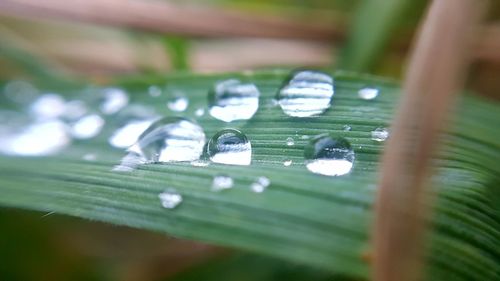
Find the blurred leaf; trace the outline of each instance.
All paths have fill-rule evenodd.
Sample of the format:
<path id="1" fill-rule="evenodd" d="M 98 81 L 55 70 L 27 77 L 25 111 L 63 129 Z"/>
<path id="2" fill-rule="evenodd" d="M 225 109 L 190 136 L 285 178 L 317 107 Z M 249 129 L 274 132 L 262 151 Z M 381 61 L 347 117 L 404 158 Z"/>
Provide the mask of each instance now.
<path id="1" fill-rule="evenodd" d="M 363 0 L 354 18 L 347 42 L 343 48 L 340 58 L 339 67 L 343 69 L 362 72 L 371 71 L 380 60 L 384 58 L 383 54 L 390 41 L 394 38 L 394 32 L 401 28 L 402 24 L 419 17 L 427 1 L 419 0 L 410 0 L 406 1 L 392 0 Z"/>
<path id="2" fill-rule="evenodd" d="M 185 38 L 169 36 L 163 38 L 163 41 L 172 64 L 174 70 L 189 70 L 189 40 Z"/>
<path id="3" fill-rule="evenodd" d="M 288 71 L 270 71 L 243 75 L 238 73 L 205 76 L 185 74 L 166 76 L 126 77 L 118 83 L 130 91 L 132 102 L 151 106 L 165 115 L 175 115 L 164 107 L 169 95 L 153 98 L 145 92 L 149 85 L 167 85 L 186 93 L 190 99 L 189 109 L 179 115 L 193 118 L 195 109 L 206 108 L 208 90 L 216 80 L 231 78 L 254 82 L 261 91 L 261 106 L 254 118 L 245 122 L 223 123 L 207 115 L 196 118 L 209 138 L 223 127 L 240 128 L 252 142 L 254 163 L 250 166 L 230 166 L 215 164 L 205 167 L 195 167 L 185 163 L 144 165 L 132 173 L 111 172 L 112 167 L 118 163 L 124 152 L 110 147 L 106 141 L 114 130 L 112 116 L 102 134 L 91 141 L 78 141 L 58 156 L 42 158 L 0 157 L 0 205 L 47 211 L 166 233 L 175 236 L 256 252 L 323 269 L 353 279 L 368 278 L 369 231 L 377 179 L 378 162 L 383 143 L 372 141 L 370 133 L 376 126 L 389 126 L 400 90 L 395 83 L 374 77 L 336 72 L 336 91 L 331 109 L 316 118 L 289 118 L 277 107 L 269 106 Z M 438 198 L 432 223 L 435 229 L 430 237 L 432 244 L 428 254 L 430 280 L 494 280 L 500 276 L 500 221 L 497 206 L 493 205 L 489 196 L 499 173 L 500 141 L 496 128 L 500 115 L 500 105 L 473 97 L 465 97 L 457 110 L 457 118 L 447 132 L 440 154 L 435 160 L 439 167 L 434 178 Z M 303 163 L 304 135 L 312 136 L 326 132 L 345 136 L 351 143 L 357 155 L 352 174 L 336 178 L 314 175 L 307 171 Z M 157 195 L 167 188 L 176 188 L 185 199 L 175 210 L 161 208 Z M 213 176 L 221 173 L 233 176 L 235 188 L 217 193 L 210 191 Z M 268 190 L 261 194 L 251 192 L 248 185 L 261 175 L 272 180 Z M 359 99 L 356 92 L 367 85 L 378 87 L 381 93 L 377 99 L 369 101 Z M 85 153 L 96 153 L 97 161 L 92 162 L 81 160 Z M 295 146 L 286 146 L 286 137 L 295 138 Z M 286 167 L 281 163 L 289 158 L 294 165 Z M 352 131 L 344 131 L 344 125 L 351 125 Z"/>

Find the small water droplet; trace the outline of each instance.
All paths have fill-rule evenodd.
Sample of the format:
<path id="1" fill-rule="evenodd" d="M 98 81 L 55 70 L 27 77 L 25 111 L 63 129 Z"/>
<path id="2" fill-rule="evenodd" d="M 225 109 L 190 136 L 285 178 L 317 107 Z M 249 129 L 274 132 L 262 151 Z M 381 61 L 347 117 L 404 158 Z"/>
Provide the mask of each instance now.
<path id="1" fill-rule="evenodd" d="M 341 137 L 337 137 L 327 134 L 322 134 L 312 139 L 305 149 L 304 154 L 306 161 L 306 166 L 308 170 L 314 173 L 330 176 L 338 176 L 346 174 L 351 171 L 355 157 L 354 152 L 349 142 L 345 139 Z"/>
<path id="2" fill-rule="evenodd" d="M 92 138 L 99 134 L 104 126 L 105 122 L 103 118 L 96 114 L 91 114 L 81 118 L 75 123 L 71 126 L 70 131 L 71 135 L 75 138 L 80 139 L 87 139 Z"/>
<path id="3" fill-rule="evenodd" d="M 136 143 L 139 137 L 156 119 L 142 120 L 133 120 L 126 124 L 122 127 L 116 130 L 108 140 L 109 144 L 117 148 L 127 148 Z"/>
<path id="4" fill-rule="evenodd" d="M 67 133 L 67 128 L 65 124 L 57 120 L 46 121 L 36 122 L 6 135 L 2 135 L 0 139 L 0 153 L 9 155 L 26 156 L 43 156 L 56 154 L 70 144 L 71 140 Z"/>
<path id="5" fill-rule="evenodd" d="M 106 88 L 101 90 L 102 92 L 100 108 L 101 112 L 107 115 L 111 115 L 119 111 L 127 105 L 129 101 L 129 97 L 127 93 L 123 90 L 118 88 Z"/>
<path id="6" fill-rule="evenodd" d="M 371 87 L 366 87 L 359 90 L 358 91 L 358 95 L 361 99 L 368 100 L 372 100 L 376 98 L 379 94 L 379 89 Z"/>
<path id="7" fill-rule="evenodd" d="M 86 161 L 95 161 L 97 159 L 97 155 L 93 153 L 88 153 L 84 155 L 83 155 L 82 159 Z"/>
<path id="8" fill-rule="evenodd" d="M 219 81 L 209 93 L 210 107 L 209 111 L 210 115 L 217 119 L 221 120 L 225 122 L 230 122 L 236 120 L 245 120 L 249 119 L 257 112 L 259 105 L 259 100 L 260 92 L 254 84 L 248 83 L 243 83 L 236 79 L 228 79 L 230 80 Z"/>
<path id="9" fill-rule="evenodd" d="M 202 153 L 205 142 L 205 135 L 202 128 L 195 123 L 183 118 L 175 117 L 165 117 L 151 124 L 150 127 L 143 132 L 136 143 L 127 150 L 140 155 L 148 162 L 192 161 L 199 159 Z"/>
<path id="10" fill-rule="evenodd" d="M 302 140 L 306 140 L 310 138 L 310 136 L 306 135 L 302 135 L 301 138 Z"/>
<path id="11" fill-rule="evenodd" d="M 250 185 L 250 187 L 253 192 L 260 193 L 264 192 L 270 184 L 271 183 L 269 179 L 270 178 L 264 177 L 266 176 L 262 176 L 258 178 L 257 179 L 257 180 Z"/>
<path id="12" fill-rule="evenodd" d="M 327 74 L 322 72 L 305 70 L 294 73 L 280 90 L 278 94 L 278 101 L 284 113 L 293 117 L 308 117 L 320 114 L 329 108 L 334 93 L 333 78 Z"/>
<path id="13" fill-rule="evenodd" d="M 162 206 L 163 207 L 167 209 L 173 209 L 177 207 L 182 201 L 183 200 L 182 195 L 172 188 L 167 189 L 158 195 L 159 198 Z"/>
<path id="14" fill-rule="evenodd" d="M 200 117 L 204 115 L 205 113 L 205 109 L 203 108 L 198 108 L 195 112 L 195 116 Z"/>
<path id="15" fill-rule="evenodd" d="M 218 176 L 214 176 L 211 189 L 213 191 L 217 191 L 217 192 L 222 190 L 229 189 L 233 187 L 234 183 L 233 179 L 229 176 L 225 175 L 216 175 Z"/>
<path id="16" fill-rule="evenodd" d="M 57 94 L 50 93 L 48 94 L 43 94 L 33 102 L 30 106 L 30 112 L 36 119 L 40 120 L 44 120 L 57 118 L 63 114 L 66 110 L 65 101 L 61 96 Z"/>
<path id="17" fill-rule="evenodd" d="M 182 112 L 186 110 L 189 104 L 189 101 L 187 97 L 183 96 L 177 96 L 172 99 L 168 101 L 167 105 L 170 110 L 177 112 Z"/>
<path id="18" fill-rule="evenodd" d="M 351 131 L 352 129 L 353 128 L 349 125 L 344 125 L 343 128 L 344 131 Z"/>
<path id="19" fill-rule="evenodd" d="M 251 155 L 252 153 L 251 144 L 247 137 L 241 132 L 235 129 L 224 129 L 215 134 L 209 141 L 207 147 L 207 153 L 211 161 L 218 163 L 234 165 L 250 165 L 251 161 Z"/>
<path id="20" fill-rule="evenodd" d="M 161 96 L 162 92 L 161 88 L 157 86 L 153 85 L 148 87 L 148 94 L 152 97 L 157 97 Z"/>
<path id="21" fill-rule="evenodd" d="M 287 167 L 291 165 L 293 162 L 294 161 L 288 159 L 287 161 L 286 159 L 283 163 L 283 165 Z"/>
<path id="22" fill-rule="evenodd" d="M 17 103 L 23 103 L 21 104 L 27 103 L 33 100 L 38 94 L 38 90 L 31 84 L 25 81 L 15 80 L 7 83 L 4 89 L 4 93 L 6 97 L 13 101 Z"/>
<path id="23" fill-rule="evenodd" d="M 288 137 L 286 140 L 286 145 L 289 146 L 293 146 L 295 143 L 293 138 L 292 137 Z"/>
<path id="24" fill-rule="evenodd" d="M 377 128 L 371 132 L 371 139 L 375 141 L 382 142 L 386 140 L 389 136 L 389 132 L 386 128 L 380 127 L 378 128 Z"/>

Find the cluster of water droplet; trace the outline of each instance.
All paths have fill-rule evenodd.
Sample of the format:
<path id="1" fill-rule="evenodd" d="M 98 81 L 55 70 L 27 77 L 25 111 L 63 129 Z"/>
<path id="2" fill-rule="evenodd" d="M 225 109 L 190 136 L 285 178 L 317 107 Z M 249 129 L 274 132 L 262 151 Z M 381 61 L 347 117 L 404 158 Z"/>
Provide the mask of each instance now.
<path id="1" fill-rule="evenodd" d="M 143 106 L 129 104 L 129 94 L 118 88 L 90 88 L 91 95 L 83 99 L 67 100 L 54 93 L 39 94 L 29 83 L 16 81 L 8 84 L 4 90 L 6 96 L 18 104 L 34 100 L 28 107 L 29 119 L 26 126 L 10 126 L 0 125 L 0 153 L 14 155 L 37 156 L 53 154 L 61 150 L 75 139 L 89 139 L 99 135 L 106 123 L 106 116 L 115 115 L 110 121 L 116 129 L 107 140 L 114 148 L 127 149 L 127 154 L 113 171 L 132 171 L 139 165 L 147 163 L 188 162 L 193 166 L 202 167 L 215 163 L 230 165 L 250 165 L 252 161 L 252 145 L 245 133 L 233 128 L 225 128 L 215 133 L 208 141 L 202 127 L 193 120 L 174 116 L 161 118 L 152 110 Z M 280 106 L 284 114 L 296 118 L 309 118 L 321 114 L 330 108 L 335 91 L 334 80 L 330 75 L 319 71 L 301 70 L 291 74 L 268 107 Z M 217 81 L 209 93 L 209 103 L 206 111 L 214 118 L 227 123 L 235 121 L 251 119 L 258 112 L 260 92 L 255 84 L 233 79 Z M 300 140 L 309 140 L 304 149 L 304 164 L 310 172 L 328 176 L 340 176 L 351 172 L 356 154 L 347 139 L 330 134 L 321 134 L 314 137 L 307 135 L 300 136 Z M 146 92 L 153 98 L 161 97 L 165 93 L 170 97 L 165 106 L 174 114 L 185 111 L 189 106 L 189 100 L 180 89 L 151 85 Z M 182 195 L 173 189 L 168 189 L 158 195 L 163 207 L 172 209 L 182 202 Z M 213 178 L 211 191 L 220 191 L 232 188 L 235 181 L 228 175 L 218 175 Z M 250 190 L 261 194 L 270 184 L 270 180 L 262 175 L 250 184 Z M 379 94 L 379 88 L 365 87 L 358 91 L 359 98 L 373 101 Z M 384 141 L 390 136 L 386 128 L 378 127 L 371 132 L 371 139 L 378 142 Z M 13 112 L 0 112 L 0 124 L 14 123 L 22 119 Z M 283 141 L 285 145 L 292 148 L 299 137 L 297 133 L 295 138 L 290 136 Z M 94 161 L 99 157 L 94 153 L 86 153 L 82 158 L 87 161 Z M 199 107 L 194 112 L 195 117 L 205 116 L 205 107 Z M 285 168 L 295 163 L 291 159 L 286 159 L 282 161 Z M 343 131 L 351 131 L 351 125 L 344 125 Z M 98 112 L 90 109 L 99 108 Z"/>

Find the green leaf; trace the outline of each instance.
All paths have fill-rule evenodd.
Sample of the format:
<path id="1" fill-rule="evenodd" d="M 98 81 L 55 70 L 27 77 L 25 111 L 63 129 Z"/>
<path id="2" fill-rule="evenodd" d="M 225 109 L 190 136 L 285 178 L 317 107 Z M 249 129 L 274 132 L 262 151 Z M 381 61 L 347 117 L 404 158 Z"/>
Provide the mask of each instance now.
<path id="1" fill-rule="evenodd" d="M 149 105 L 165 115 L 175 115 L 164 107 L 169 95 L 153 98 L 146 94 L 148 85 L 167 85 L 185 92 L 190 98 L 189 108 L 182 116 L 193 117 L 196 109 L 207 106 L 207 92 L 214 82 L 227 78 L 237 78 L 255 83 L 261 91 L 260 109 L 252 120 L 229 123 L 218 121 L 207 114 L 196 119 L 209 138 L 222 128 L 240 128 L 252 142 L 253 161 L 251 166 L 230 166 L 215 164 L 205 167 L 194 167 L 187 163 L 157 164 L 144 165 L 132 173 L 118 173 L 110 171 L 124 155 L 123 151 L 112 149 L 106 141 L 114 129 L 112 117 L 108 120 L 104 132 L 91 141 L 78 141 L 58 156 L 39 158 L 0 157 L 0 205 L 58 213 L 165 233 L 175 236 L 256 252 L 323 269 L 353 279 L 363 279 L 368 277 L 370 248 L 369 237 L 382 143 L 371 140 L 370 132 L 378 126 L 390 126 L 400 90 L 396 83 L 378 78 L 342 72 L 334 72 L 336 91 L 331 108 L 319 117 L 298 119 L 286 116 L 279 107 L 269 106 L 287 74 L 287 70 L 247 74 L 199 75 L 183 74 L 168 76 L 128 77 L 116 82 L 131 92 L 132 102 Z M 458 106 L 455 119 L 447 131 L 439 154 L 436 158 L 438 169 L 433 179 L 437 195 L 430 248 L 427 252 L 430 280 L 493 280 L 500 276 L 500 215 L 491 195 L 496 192 L 499 172 L 500 140 L 495 130 L 500 116 L 500 105 L 474 97 L 465 96 Z M 309 173 L 303 163 L 304 135 L 312 136 L 326 132 L 343 136 L 351 142 L 356 154 L 353 172 L 342 177 L 326 177 Z M 185 199 L 175 210 L 161 208 L 157 195 L 167 188 L 176 188 Z M 222 192 L 209 191 L 213 176 L 221 173 L 233 176 L 236 187 Z M 271 179 L 271 184 L 262 195 L 251 192 L 249 186 L 259 175 Z M 357 90 L 368 85 L 380 88 L 380 95 L 372 101 L 358 99 Z M 81 160 L 85 153 L 95 153 L 98 161 L 92 162 Z M 286 137 L 295 138 L 295 146 L 286 146 Z M 288 159 L 293 160 L 293 166 L 286 167 L 281 163 Z M 352 131 L 343 131 L 343 125 L 351 125 Z"/>

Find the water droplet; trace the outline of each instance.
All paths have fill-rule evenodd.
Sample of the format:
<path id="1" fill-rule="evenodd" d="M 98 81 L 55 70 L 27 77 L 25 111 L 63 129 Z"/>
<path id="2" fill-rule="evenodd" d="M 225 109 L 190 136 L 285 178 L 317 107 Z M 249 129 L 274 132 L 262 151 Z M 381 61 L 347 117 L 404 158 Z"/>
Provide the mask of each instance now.
<path id="1" fill-rule="evenodd" d="M 170 188 L 168 189 L 158 195 L 159 198 L 162 206 L 163 207 L 167 209 L 173 209 L 177 207 L 182 201 L 183 200 L 182 195 L 175 190 L 175 189 Z"/>
<path id="2" fill-rule="evenodd" d="M 81 118 L 75 123 L 71 126 L 70 131 L 71 135 L 75 138 L 80 139 L 87 139 L 92 138 L 99 134 L 104 126 L 105 122 L 103 118 L 96 114 L 91 114 Z"/>
<path id="3" fill-rule="evenodd" d="M 36 119 L 41 120 L 53 119 L 58 117 L 62 115 L 66 110 L 65 101 L 60 95 L 49 93 L 50 94 L 45 94 L 36 99 L 30 106 L 30 112 Z"/>
<path id="4" fill-rule="evenodd" d="M 293 162 L 294 161 L 288 159 L 284 161 L 283 164 L 283 165 L 287 167 L 288 167 L 289 165 L 290 167 Z"/>
<path id="5" fill-rule="evenodd" d="M 124 90 L 117 88 L 104 88 L 102 94 L 102 103 L 100 104 L 100 108 L 101 112 L 108 115 L 113 114 L 119 111 L 123 108 L 128 104 L 129 100 L 128 94 Z"/>
<path id="6" fill-rule="evenodd" d="M 205 109 L 203 108 L 198 108 L 195 112 L 195 116 L 200 117 L 204 115 L 205 113 Z"/>
<path id="7" fill-rule="evenodd" d="M 219 82 L 218 82 L 210 93 L 209 100 L 210 98 L 210 107 L 209 111 L 210 115 L 217 119 L 221 120 L 225 122 L 230 122 L 236 120 L 246 120 L 251 118 L 258 110 L 260 92 L 254 84 L 247 83 L 247 84 L 241 82 L 235 79 L 231 79 Z"/>
<path id="8" fill-rule="evenodd" d="M 293 138 L 292 137 L 288 137 L 286 140 L 286 145 L 289 146 L 293 146 L 295 143 Z"/>
<path id="9" fill-rule="evenodd" d="M 310 138 L 308 135 L 302 135 L 301 138 L 302 140 L 306 140 Z"/>
<path id="10" fill-rule="evenodd" d="M 172 99 L 168 101 L 167 105 L 170 110 L 177 112 L 182 112 L 186 110 L 189 104 L 189 101 L 187 97 L 183 96 L 177 96 Z"/>
<path id="11" fill-rule="evenodd" d="M 226 175 L 216 175 L 218 176 L 214 176 L 211 189 L 213 190 L 211 191 L 219 191 L 232 188 L 234 184 L 234 182 L 232 178 Z"/>
<path id="12" fill-rule="evenodd" d="M 133 120 L 128 123 L 122 127 L 116 130 L 108 140 L 109 144 L 117 148 L 127 148 L 131 146 L 136 143 L 140 135 L 157 119 L 141 120 Z"/>
<path id="13" fill-rule="evenodd" d="M 83 155 L 82 159 L 86 161 L 95 161 L 97 159 L 97 155 L 93 153 L 88 153 L 84 155 Z"/>
<path id="14" fill-rule="evenodd" d="M 215 134 L 209 141 L 207 147 L 207 154 L 209 155 L 211 162 L 234 165 L 250 165 L 251 161 L 251 153 L 252 155 L 251 143 L 243 133 L 235 129 L 224 129 Z"/>
<path id="15" fill-rule="evenodd" d="M 153 85 L 149 87 L 148 88 L 148 94 L 152 97 L 157 97 L 161 96 L 162 92 L 161 88 L 157 86 Z"/>
<path id="16" fill-rule="evenodd" d="M 144 158 L 148 162 L 192 161 L 199 159 L 202 153 L 205 142 L 205 135 L 202 128 L 198 125 L 184 118 L 172 117 L 165 117 L 151 124 L 150 127 L 143 132 L 136 143 L 129 148 L 128 151 L 136 153 Z"/>
<path id="17" fill-rule="evenodd" d="M 368 100 L 372 100 L 376 98 L 379 94 L 379 90 L 377 88 L 367 87 L 366 87 L 359 90 L 358 91 L 358 95 L 361 99 Z"/>
<path id="18" fill-rule="evenodd" d="M 371 139 L 375 141 L 382 142 L 386 140 L 389 136 L 389 132 L 386 128 L 380 127 L 378 128 L 377 128 L 371 132 Z"/>
<path id="19" fill-rule="evenodd" d="M 306 161 L 306 166 L 308 170 L 314 173 L 330 176 L 338 176 L 346 174 L 351 171 L 355 157 L 354 152 L 349 142 L 345 139 L 341 137 L 334 137 L 328 134 L 322 134 L 312 139 L 305 149 L 304 154 Z"/>
<path id="20" fill-rule="evenodd" d="M 84 116 L 88 111 L 88 109 L 86 105 L 83 101 L 79 100 L 74 100 L 70 101 L 65 104 L 64 112 L 61 117 L 65 120 L 74 121 Z"/>
<path id="21" fill-rule="evenodd" d="M 131 172 L 135 170 L 138 166 L 146 163 L 146 160 L 141 155 L 134 152 L 129 152 L 127 155 L 122 158 L 119 165 L 115 165 L 112 170 L 112 171 L 117 172 Z"/>
<path id="22" fill-rule="evenodd" d="M 278 93 L 278 98 L 279 104 L 284 112 L 286 114 L 293 117 L 308 117 L 320 114 L 329 108 L 334 93 L 333 78 L 328 75 L 328 74 L 316 71 L 306 71 L 295 72 Z"/>
<path id="23" fill-rule="evenodd" d="M 266 176 L 262 176 L 258 178 L 257 179 L 257 180 L 250 185 L 250 187 L 252 191 L 257 193 L 261 193 L 266 190 L 266 189 L 270 184 L 271 183 L 269 179 L 270 178 L 264 177 Z"/>
<path id="24" fill-rule="evenodd" d="M 353 128 L 349 125 L 344 125 L 343 128 L 344 131 L 351 131 L 352 129 Z"/>
<path id="25" fill-rule="evenodd" d="M 21 129 L 16 132 L 12 132 L 6 135 L 2 135 L 0 139 L 0 153 L 9 155 L 28 156 L 43 156 L 55 154 L 70 144 L 71 140 L 67 133 L 67 128 L 65 124 L 57 120 L 52 120 L 46 121 L 37 122 Z"/>
<path id="26" fill-rule="evenodd" d="M 14 80 L 16 81 L 11 81 L 7 83 L 4 89 L 5 96 L 11 100 L 17 103 L 27 103 L 31 101 L 35 98 L 39 91 L 31 84 L 25 81 Z"/>

